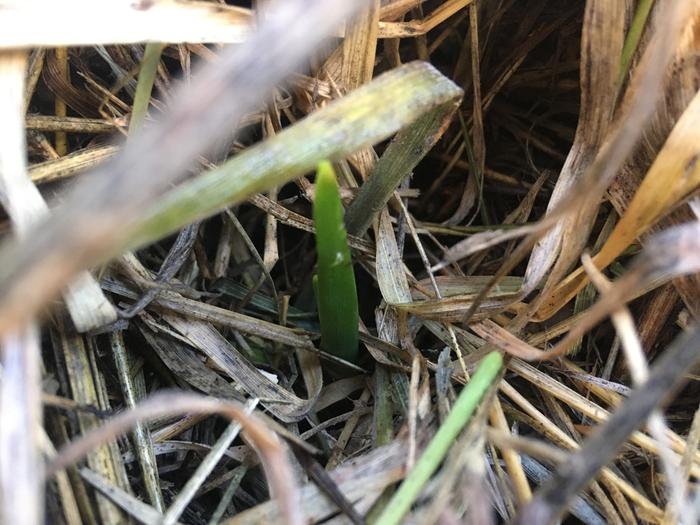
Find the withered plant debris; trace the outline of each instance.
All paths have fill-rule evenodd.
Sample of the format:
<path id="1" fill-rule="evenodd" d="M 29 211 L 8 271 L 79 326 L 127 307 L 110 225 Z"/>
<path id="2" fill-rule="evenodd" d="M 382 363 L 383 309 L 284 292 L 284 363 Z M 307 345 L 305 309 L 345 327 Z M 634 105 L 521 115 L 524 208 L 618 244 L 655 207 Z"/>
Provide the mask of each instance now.
<path id="1" fill-rule="evenodd" d="M 521 0 L 259 0 L 255 2 L 207 0 L 20 1 L 0 1 L 0 506 L 0 523 L 56 524 L 475 523 L 695 524 L 700 520 L 700 324 L 700 0 Z M 330 160 L 337 174 L 360 303 L 359 358 L 351 364 L 321 345 L 315 293 L 314 172 L 321 160 Z M 503 354 L 475 411 L 428 482 L 396 492 L 417 465 L 484 357 L 495 351 Z"/>

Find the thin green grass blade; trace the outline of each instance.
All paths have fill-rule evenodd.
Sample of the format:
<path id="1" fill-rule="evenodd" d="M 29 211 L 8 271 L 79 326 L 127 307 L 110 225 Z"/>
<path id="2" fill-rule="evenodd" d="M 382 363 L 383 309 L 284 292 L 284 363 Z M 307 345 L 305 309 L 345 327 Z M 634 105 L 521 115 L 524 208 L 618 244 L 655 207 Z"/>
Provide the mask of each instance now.
<path id="1" fill-rule="evenodd" d="M 148 43 L 145 48 L 143 58 L 140 65 L 138 80 L 134 101 L 129 124 L 129 134 L 132 135 L 142 124 L 145 118 L 150 100 L 158 66 L 164 45 L 160 43 Z"/>
<path id="2" fill-rule="evenodd" d="M 443 460 L 460 432 L 469 421 L 481 401 L 499 374 L 502 364 L 502 356 L 496 352 L 491 352 L 482 361 L 469 382 L 463 389 L 449 414 L 411 471 L 392 498 L 384 511 L 373 525 L 397 525 L 406 514 L 424 486 Z"/>
<path id="3" fill-rule="evenodd" d="M 351 256 L 347 241 L 347 234 L 344 224 L 344 212 L 340 198 L 335 172 L 329 161 L 319 163 L 316 179 L 316 189 L 313 207 L 313 215 L 316 232 L 316 242 L 318 263 L 317 268 L 318 281 L 317 290 L 317 298 L 322 337 L 321 342 L 323 349 L 332 354 L 352 362 L 356 361 L 358 349 L 358 329 L 359 321 L 357 291 Z"/>
<path id="4" fill-rule="evenodd" d="M 655 0 L 640 0 L 629 28 L 623 47 L 620 64 L 620 72 L 618 82 L 618 94 L 623 84 L 628 73 L 630 64 L 633 56 L 637 48 L 647 20 Z"/>

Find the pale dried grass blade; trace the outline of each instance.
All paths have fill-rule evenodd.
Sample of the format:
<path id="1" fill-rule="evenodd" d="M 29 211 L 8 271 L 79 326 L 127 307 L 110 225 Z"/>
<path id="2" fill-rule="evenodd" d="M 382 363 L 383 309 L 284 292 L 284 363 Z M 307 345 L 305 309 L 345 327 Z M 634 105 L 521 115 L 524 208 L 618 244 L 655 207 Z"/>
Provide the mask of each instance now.
<path id="1" fill-rule="evenodd" d="M 0 339 L 0 356 L 2 363 L 2 374 L 0 388 L 0 500 L 2 508 L 0 518 L 5 524 L 25 521 L 29 525 L 37 525 L 43 521 L 43 502 L 44 488 L 40 480 L 43 468 L 39 445 L 39 430 L 41 426 L 41 342 L 38 328 L 32 320 L 24 326 L 18 326 L 15 331 L 3 335 Z M 24 235 L 35 214 L 30 205 L 24 210 L 27 186 L 39 195 L 36 189 L 26 177 L 25 141 L 22 126 L 22 109 L 26 56 L 24 52 L 0 52 L 0 112 L 3 116 L 0 132 L 0 199 L 6 211 L 13 219 L 19 235 Z"/>
<path id="2" fill-rule="evenodd" d="M 166 314 L 164 320 L 189 340 L 193 346 L 209 357 L 223 370 L 249 393 L 258 397 L 263 400 L 262 404 L 276 417 L 286 422 L 293 422 L 302 419 L 311 410 L 322 385 L 320 365 L 315 367 L 315 374 L 311 380 L 308 399 L 303 399 L 272 381 L 251 363 L 215 329 L 206 323 L 195 321 L 193 322 L 178 316 Z M 311 354 L 314 359 L 319 359 L 315 354 Z"/>
<path id="3" fill-rule="evenodd" d="M 377 40 L 377 34 L 380 9 L 380 0 L 371 0 L 369 6 L 356 15 L 353 19 L 346 23 L 345 37 L 342 44 L 343 55 L 341 73 L 341 81 L 343 86 L 350 91 L 371 80 L 374 68 Z"/>
<path id="4" fill-rule="evenodd" d="M 65 117 L 50 116 L 30 114 L 26 116 L 25 123 L 25 129 L 32 130 L 52 132 L 60 131 L 74 133 L 85 133 L 89 134 L 110 133 L 117 129 L 117 124 L 104 119 L 63 116 Z"/>
<path id="5" fill-rule="evenodd" d="M 508 368 L 545 392 L 551 395 L 566 405 L 574 408 L 592 420 L 598 422 L 603 422 L 609 419 L 610 413 L 599 405 L 570 388 L 547 374 L 516 358 L 509 361 Z M 647 435 L 641 432 L 634 432 L 629 438 L 630 442 L 650 453 L 658 455 L 659 451 L 658 443 Z M 671 446 L 676 453 L 683 454 L 687 449 L 685 441 L 674 433 L 668 431 L 667 436 L 671 441 Z M 690 466 L 696 476 L 700 471 L 700 453 L 694 451 L 695 462 Z M 614 407 L 624 404 L 625 399 L 616 394 Z M 590 389 L 599 391 L 600 387 Z"/>
<path id="6" fill-rule="evenodd" d="M 693 100 L 675 125 L 663 148 L 659 153 L 630 204 L 601 250 L 593 259 L 599 269 L 605 268 L 665 213 L 696 188 L 700 183 L 700 164 L 696 161 L 700 152 L 698 148 L 698 130 L 700 126 L 700 93 Z M 579 268 L 557 286 L 538 313 L 537 319 L 546 319 L 552 315 L 575 295 L 587 282 L 583 269 Z"/>
<path id="7" fill-rule="evenodd" d="M 472 101 L 472 120 L 471 139 L 464 137 L 465 142 L 470 141 L 471 145 L 470 170 L 458 208 L 451 217 L 443 222 L 447 225 L 455 225 L 461 223 L 475 203 L 480 207 L 482 204 L 483 178 L 486 156 L 486 149 L 484 133 L 481 86 L 481 61 L 480 54 L 478 2 L 472 2 L 469 6 L 469 49 L 471 57 Z M 462 133 L 466 135 L 467 129 L 463 122 Z M 477 199 L 477 189 L 479 194 Z"/>
<path id="8" fill-rule="evenodd" d="M 6 129 L 1 134 L 3 138 L 2 151 L 0 155 L 0 201 L 11 218 L 19 237 L 25 237 L 33 226 L 48 214 L 48 208 L 42 196 L 27 175 L 22 111 L 23 103 L 26 54 L 21 51 L 12 52 L 0 51 L 1 69 L 0 73 L 3 91 L 0 101 L 2 107 L 0 112 L 5 116 L 2 121 Z M 87 272 L 81 272 L 68 287 L 65 293 L 66 302 L 73 321 L 78 331 L 83 332 L 116 321 L 116 312 L 92 277 Z"/>
<path id="9" fill-rule="evenodd" d="M 621 304 L 633 298 L 636 291 L 652 286 L 657 286 L 672 278 L 695 273 L 700 271 L 700 258 L 696 256 L 700 251 L 700 222 L 696 221 L 669 229 L 652 237 L 648 241 L 642 254 L 638 256 L 629 271 L 593 306 L 555 347 L 545 352 L 541 352 L 539 359 L 548 359 L 564 354 L 575 341 L 606 316 L 610 314 Z"/>
<path id="10" fill-rule="evenodd" d="M 435 298 L 426 298 L 424 293 L 413 291 L 412 296 L 413 300 L 409 303 L 396 304 L 392 303 L 397 308 L 424 319 L 441 320 L 447 322 L 458 322 L 462 320 L 465 314 L 472 306 L 475 299 L 484 287 L 488 285 L 491 278 L 483 276 L 470 276 L 466 277 L 448 276 L 443 276 L 435 279 L 439 289 L 439 296 Z M 512 304 L 513 300 L 517 300 L 522 282 L 522 278 L 509 276 L 504 278 L 492 291 L 488 299 L 481 303 L 478 310 L 473 317 L 478 320 L 502 310 L 504 306 Z M 424 285 L 425 281 L 419 281 L 419 285 Z"/>
<path id="11" fill-rule="evenodd" d="M 165 504 L 161 489 L 157 466 L 149 428 L 140 422 L 135 425 L 132 435 L 139 464 L 143 477 L 143 482 L 151 503 L 158 512 L 163 512 Z M 110 332 L 110 344 L 121 386 L 126 407 L 131 410 L 136 406 L 139 393 L 135 384 L 135 380 L 132 376 L 132 368 L 130 364 L 129 354 L 121 331 Z"/>
<path id="12" fill-rule="evenodd" d="M 683 481 L 685 482 L 689 479 L 691 467 L 694 461 L 694 456 L 700 443 L 700 409 L 696 409 L 687 438 L 687 445 L 686 450 L 681 460 L 680 468 Z M 698 512 L 697 507 L 693 507 L 693 512 L 686 518 L 691 522 L 698 519 Z M 686 484 L 686 496 L 690 498 L 690 487 Z"/>
<path id="13" fill-rule="evenodd" d="M 558 220 L 578 210 L 582 199 L 587 200 L 581 208 L 586 213 L 590 210 L 591 202 L 597 202 L 611 182 L 614 176 L 633 150 L 662 94 L 664 76 L 673 58 L 682 27 L 693 6 L 687 3 L 669 2 L 664 3 L 656 18 L 658 24 L 664 23 L 663 30 L 656 31 L 635 72 L 623 102 L 620 116 L 580 180 L 543 219 L 531 227 L 531 231 L 493 277 L 492 286 L 514 268 L 545 233 L 558 224 Z M 526 273 L 526 283 L 523 294 L 532 291 L 541 276 L 540 268 L 552 266 L 552 260 L 545 265 L 529 263 Z M 488 294 L 491 286 L 486 286 L 464 318 L 469 319 L 480 303 Z M 543 292 L 530 306 L 533 315 L 548 295 Z M 549 283 L 556 284 L 550 273 Z M 552 259 L 545 251 L 545 259 Z M 566 267 L 560 264 L 560 269 Z"/>
<path id="14" fill-rule="evenodd" d="M 573 450 L 578 450 L 580 446 L 575 440 L 553 423 L 541 412 L 522 396 L 515 388 L 505 381 L 501 381 L 500 388 L 507 396 L 527 414 L 540 424 L 545 434 L 563 447 Z M 653 504 L 650 500 L 617 474 L 607 467 L 603 467 L 600 473 L 601 481 L 608 483 L 615 487 L 631 500 L 643 514 L 650 519 L 657 521 L 661 520 L 663 516 L 663 511 Z"/>
<path id="15" fill-rule="evenodd" d="M 514 450 L 510 447 L 501 445 L 499 447 L 515 490 L 516 496 L 521 504 L 529 501 L 532 497 L 532 492 L 523 468 L 523 462 L 521 456 Z M 494 427 L 510 437 L 510 433 L 503 409 L 500 402 L 494 402 L 490 410 L 489 418 Z"/>
<path id="16" fill-rule="evenodd" d="M 390 0 L 386 1 L 383 1 L 380 11 L 380 19 L 386 21 L 394 21 L 402 18 L 407 13 L 421 4 L 425 0 Z"/>
<path id="17" fill-rule="evenodd" d="M 246 10 L 187 0 L 139 0 L 124 10 L 201 12 L 210 22 L 239 27 L 246 55 L 234 69 L 225 43 L 199 43 L 161 44 L 53 46 L 31 53 L 21 108 L 52 112 L 55 99 L 65 100 L 70 116 L 25 115 L 26 159 L 57 207 L 30 236 L 0 246 L 0 335 L 17 333 L 59 294 L 75 271 L 115 261 L 102 272 L 101 287 L 121 307 L 137 304 L 118 321 L 78 337 L 54 303 L 44 347 L 28 339 L 27 349 L 46 357 L 41 397 L 51 438 L 65 445 L 111 413 L 110 398 L 129 405 L 166 384 L 237 402 L 258 398 L 265 413 L 255 417 L 291 445 L 310 482 L 301 490 L 307 523 L 375 523 L 428 431 L 445 421 L 458 384 L 466 383 L 479 360 L 499 348 L 509 354 L 504 363 L 518 390 L 503 382 L 507 402 L 497 402 L 490 416 L 501 437 L 447 443 L 451 454 L 409 510 L 409 522 L 488 522 L 494 512 L 507 522 L 526 506 L 532 491 L 612 416 L 636 401 L 620 351 L 645 349 L 651 363 L 700 310 L 700 235 L 696 197 L 700 190 L 691 147 L 677 159 L 667 151 L 698 96 L 700 0 L 591 0 L 563 5 L 552 1 L 396 0 L 257 0 Z M 135 447 L 129 434 L 89 452 L 90 485 L 71 467 L 45 485 L 47 514 L 72 523 L 163 522 L 158 510 L 135 500 L 154 501 L 154 483 L 162 482 L 173 519 L 239 523 L 289 521 L 271 498 L 251 440 L 233 447 L 234 423 L 215 447 L 221 420 L 197 412 L 142 423 Z M 588 523 L 668 523 L 700 475 L 700 462 L 685 396 L 672 399 L 666 409 L 680 435 L 637 413 L 637 425 L 650 420 L 646 428 L 615 437 L 622 451 L 601 460 L 607 441 L 586 462 L 604 467 L 577 490 L 578 502 L 567 510 Z M 322 158 L 336 164 L 349 223 L 359 234 L 349 238 L 364 315 L 359 334 L 368 351 L 354 365 L 316 349 L 318 324 L 311 282 L 314 226 L 308 217 L 315 190 L 309 174 Z M 591 230 L 594 253 L 600 252 L 620 220 L 609 270 L 615 281 L 598 299 L 592 284 L 554 319 L 541 317 L 549 298 L 563 289 Z M 258 99 L 243 97 L 230 79 L 257 80 L 259 64 L 274 65 L 273 52 L 292 73 L 287 83 L 256 84 Z M 642 180 L 665 158 L 685 169 L 687 180 L 665 185 Z M 287 59 L 298 26 L 303 40 L 331 34 L 294 65 Z M 223 89 L 197 94 L 202 104 L 172 98 L 181 82 Z M 629 323 L 617 333 L 601 322 L 610 316 L 618 326 L 627 307 L 636 315 L 639 333 Z M 222 83 L 198 81 L 191 70 L 197 64 L 214 66 Z M 333 27 L 315 9 L 357 9 Z M 150 54 L 154 68 L 137 76 L 154 91 L 136 96 L 135 73 Z M 47 1 L 0 0 L 0 13 Z M 70 153 L 62 158 L 52 144 L 54 135 L 66 134 Z M 425 64 L 400 65 L 417 57 L 453 74 L 452 81 Z M 29 392 L 38 386 L 18 383 L 25 369 L 6 390 Z M 538 435 L 550 448 L 523 443 L 522 435 Z M 60 8 L 68 19 L 82 1 L 70 0 Z M 177 113 L 166 126 L 160 120 L 171 101 Z M 62 194 L 93 179 L 92 191 Z M 644 377 L 644 361 L 632 360 L 635 378 Z M 0 233 L 12 239 L 12 220 L 3 220 Z M 251 105 L 241 115 L 228 107 L 232 101 Z M 119 365 L 115 376 L 109 355 L 111 338 Z M 636 23 L 653 2 L 651 24 Z M 196 456 L 223 459 L 198 468 Z M 82 166 L 98 169 L 71 182 Z M 113 177 L 109 184 L 93 183 L 99 173 Z M 462 124 L 448 125 L 451 106 Z M 694 368 L 682 373 L 693 382 L 700 377 Z M 458 85 L 472 97 L 462 106 Z M 575 351 L 574 361 L 551 354 Z M 680 464 L 681 480 L 666 477 Z M 322 387 L 323 367 L 334 383 Z M 173 154 L 156 146 L 166 142 L 176 147 Z M 379 366 L 371 384 L 368 365 Z M 103 146 L 121 135 L 124 144 Z M 138 468 L 150 456 L 145 477 Z M 281 16 L 293 4 L 296 16 Z M 634 200 L 657 192 L 659 199 Z M 177 29 L 153 28 L 154 35 Z"/>
<path id="18" fill-rule="evenodd" d="M 384 209 L 380 213 L 375 229 L 376 243 L 376 267 L 377 281 L 383 297 L 386 302 L 391 305 L 410 303 L 412 299 L 406 275 L 406 270 L 402 261 L 388 212 Z"/>
<path id="19" fill-rule="evenodd" d="M 207 525 L 216 525 L 220 522 L 230 503 L 244 476 L 249 469 L 243 465 L 235 468 L 233 471 L 234 473 L 230 481 L 228 486 L 222 496 Z"/>
<path id="20" fill-rule="evenodd" d="M 46 49 L 40 48 L 32 51 L 29 56 L 28 63 L 28 71 L 24 93 L 24 98 L 22 108 L 22 113 L 26 114 L 31 98 L 36 88 L 43 67 Z"/>
<path id="21" fill-rule="evenodd" d="M 253 33 L 253 22 L 250 10 L 198 1 L 150 0 L 108 0 L 96 3 L 85 0 L 68 0 L 60 3 L 42 0 L 6 0 L 0 7 L 0 48 L 15 48 L 94 45 L 99 44 L 126 44 L 140 42 L 241 43 Z"/>
<path id="22" fill-rule="evenodd" d="M 612 415 L 609 420 L 588 439 L 580 450 L 557 468 L 554 475 L 537 493 L 530 504 L 523 509 L 515 521 L 516 524 L 543 523 L 550 523 L 564 513 L 566 506 L 575 493 L 582 489 L 604 464 L 608 462 L 627 438 L 682 382 L 685 371 L 699 360 L 700 329 L 692 332 L 681 335 L 655 364 L 647 381 L 635 390 L 625 404 Z"/>
<path id="23" fill-rule="evenodd" d="M 604 0 L 586 1 L 581 47 L 580 79 L 581 87 L 581 104 L 574 142 L 560 174 L 548 205 L 548 211 L 555 209 L 563 199 L 569 196 L 576 184 L 585 174 L 605 139 L 612 120 L 616 99 L 616 87 L 619 74 L 619 57 L 622 51 L 625 19 L 624 1 L 610 2 Z M 557 282 L 561 275 L 579 255 L 578 250 L 587 239 L 591 226 L 590 209 L 585 216 L 573 213 L 558 224 L 535 245 L 526 271 L 526 290 L 532 290 L 552 270 L 545 286 L 546 290 Z"/>
<path id="24" fill-rule="evenodd" d="M 394 38 L 417 37 L 425 34 L 452 16 L 459 11 L 471 4 L 473 0 L 447 0 L 441 4 L 425 18 L 408 22 L 380 22 L 378 34 L 379 38 Z"/>
<path id="25" fill-rule="evenodd" d="M 141 315 L 143 322 L 138 324 L 139 330 L 150 346 L 156 353 L 167 367 L 177 376 L 198 390 L 211 396 L 223 399 L 243 400 L 243 395 L 239 392 L 221 376 L 201 361 L 194 350 L 188 345 L 175 338 L 175 334 L 145 315 Z M 159 336 L 158 331 L 164 334 Z"/>
<path id="26" fill-rule="evenodd" d="M 274 382 L 257 368 L 236 348 L 213 327 L 208 321 L 188 318 L 182 315 L 163 313 L 163 319 L 191 345 L 201 351 L 248 393 L 262 400 L 262 404 L 274 415 L 285 422 L 293 422 L 303 418 L 313 406 L 322 386 L 322 374 L 318 354 L 308 351 L 310 341 L 293 333 L 290 329 L 269 323 L 277 331 L 295 335 L 293 341 L 303 342 L 303 346 L 296 346 L 297 356 L 305 372 L 304 378 L 309 399 L 303 399 Z M 127 268 L 130 273 L 149 278 L 150 274 L 131 253 L 121 257 L 122 267 Z M 263 322 L 249 318 L 250 330 L 256 331 L 255 324 Z M 222 314 L 234 314 L 218 307 Z M 176 293 L 168 292 L 167 295 L 178 297 Z M 185 316 L 190 314 L 182 312 Z"/>
<path id="27" fill-rule="evenodd" d="M 355 501 L 362 497 L 367 497 L 369 501 L 365 508 L 372 504 L 381 494 L 385 488 L 403 477 L 403 464 L 405 460 L 405 441 L 396 439 L 394 442 L 364 455 L 353 464 L 343 465 L 332 471 L 329 474 L 340 490 L 349 501 Z M 310 483 L 301 488 L 301 502 L 306 512 L 306 516 L 310 523 L 321 522 L 337 512 L 337 507 L 328 499 L 322 496 L 319 488 Z M 270 503 L 263 503 L 224 521 L 222 525 L 244 525 L 250 523 L 273 523 L 280 519 L 279 511 Z"/>
<path id="28" fill-rule="evenodd" d="M 55 55 L 57 68 L 57 72 L 63 82 L 70 85 L 69 69 L 68 62 L 68 50 L 64 47 L 60 47 L 55 50 Z M 55 132 L 55 151 L 60 156 L 66 155 L 68 148 L 67 137 L 66 133 L 62 131 Z M 55 115 L 60 118 L 67 116 L 67 106 L 65 101 L 59 96 L 55 97 L 54 106 Z"/>
<path id="29" fill-rule="evenodd" d="M 506 351 L 526 360 L 547 360 L 564 354 L 590 329 L 624 303 L 635 297 L 641 291 L 656 287 L 675 277 L 696 273 L 700 270 L 700 258 L 696 257 L 700 250 L 700 222 L 696 221 L 669 229 L 650 238 L 643 253 L 636 258 L 629 271 L 592 307 L 583 314 L 564 337 L 551 349 L 544 351 L 537 349 L 521 340 L 504 328 L 489 320 L 474 324 L 473 328 L 482 337 L 495 344 L 499 344 Z M 466 314 L 471 318 L 475 310 L 473 303 Z M 483 291 L 477 298 L 483 296 Z"/>
<path id="30" fill-rule="evenodd" d="M 32 165 L 28 171 L 30 177 L 33 182 L 40 184 L 74 176 L 95 167 L 116 154 L 119 148 L 113 145 L 103 145 L 76 151 L 69 154 L 64 157 L 55 159 Z"/>
<path id="31" fill-rule="evenodd" d="M 347 93 L 369 82 L 373 76 L 377 44 L 377 36 L 379 17 L 379 0 L 370 0 L 369 5 L 346 23 L 345 36 L 341 44 L 329 57 L 323 67 L 332 83 L 338 85 L 337 89 L 343 93 Z M 349 160 L 358 170 L 362 179 L 366 179 L 376 163 L 377 155 L 373 147 L 368 147 L 355 152 L 349 156 Z M 353 176 L 346 177 L 349 188 L 357 185 Z"/>
<path id="32" fill-rule="evenodd" d="M 54 350 L 65 364 L 65 368 L 73 397 L 78 404 L 85 406 L 95 406 L 106 411 L 109 407 L 105 405 L 102 398 L 101 385 L 102 380 L 95 369 L 95 360 L 94 349 L 87 346 L 83 335 L 67 333 L 64 323 L 60 317 L 57 322 L 56 329 L 51 332 Z M 91 450 L 87 458 L 87 463 L 90 468 L 106 478 L 112 483 L 128 489 L 128 484 L 123 483 L 124 476 L 118 470 L 124 468 L 118 450 L 114 450 L 114 444 L 107 444 Z M 102 497 L 96 497 L 98 511 L 102 520 L 109 522 L 118 521 L 123 518 L 120 510 Z M 78 429 L 83 433 L 88 432 L 99 425 L 100 421 L 98 417 L 90 413 L 78 413 Z"/>
<path id="33" fill-rule="evenodd" d="M 667 478 L 667 482 L 671 496 L 666 508 L 666 518 L 670 521 L 689 514 L 690 508 L 684 500 L 684 488 L 678 469 L 674 461 L 674 455 L 670 450 L 667 435 L 669 429 L 660 410 L 655 410 L 650 413 L 648 420 L 649 432 L 658 444 L 660 460 Z M 620 338 L 626 355 L 627 361 L 635 386 L 640 387 L 647 381 L 649 373 L 648 367 L 632 316 L 628 308 L 622 306 L 611 314 L 611 319 Z M 607 279 L 598 271 L 589 255 L 585 254 L 582 259 L 583 266 L 591 280 L 601 293 L 608 291 L 611 285 Z"/>
<path id="34" fill-rule="evenodd" d="M 164 290 L 159 296 L 155 298 L 153 304 L 162 310 L 187 316 L 198 320 L 233 329 L 249 335 L 256 336 L 292 347 L 312 349 L 313 345 L 307 335 L 299 333 L 290 328 L 269 322 L 223 308 L 211 305 L 207 303 L 186 298 L 174 291 Z M 152 280 L 153 274 L 142 266 L 132 253 L 128 253 L 121 257 L 114 265 L 138 285 L 143 279 Z M 139 296 L 131 290 L 114 282 L 105 282 L 104 286 L 111 291 L 118 294 L 131 299 L 135 299 Z"/>
<path id="35" fill-rule="evenodd" d="M 19 333 L 5 335 L 0 342 L 2 365 L 0 380 L 0 499 L 2 503 L 0 513 L 3 523 L 25 523 L 29 525 L 38 525 L 44 522 L 43 496 L 44 490 L 42 479 L 43 465 L 40 449 L 39 435 L 41 427 L 41 349 L 38 328 L 32 323 Z"/>
<path id="36" fill-rule="evenodd" d="M 604 525 L 608 524 L 623 525 L 614 509 L 610 507 L 604 507 L 607 515 L 607 522 L 598 514 L 593 506 L 580 496 L 578 496 L 573 499 L 569 509 L 571 515 L 577 518 L 587 525 Z M 536 483 L 541 484 L 545 482 L 551 475 L 551 471 L 538 462 L 528 456 L 524 455 L 523 460 L 528 476 L 532 478 Z M 592 483 L 592 492 L 597 492 L 593 487 L 599 485 L 596 483 Z M 627 523 L 637 523 L 635 519 Z M 601 493 L 603 491 L 598 487 Z"/>
<path id="37" fill-rule="evenodd" d="M 120 488 L 112 484 L 105 478 L 93 470 L 83 467 L 79 471 L 81 477 L 103 496 L 107 498 L 113 503 L 118 506 L 125 512 L 145 525 L 160 525 L 162 518 L 162 513 Z"/>
<path id="38" fill-rule="evenodd" d="M 512 240 L 518 239 L 528 235 L 538 235 L 541 231 L 543 226 L 537 225 L 529 225 L 507 230 L 498 229 L 476 233 L 456 243 L 445 250 L 443 260 L 431 268 L 432 271 L 437 271 L 447 267 L 452 263 L 457 262 L 476 253 L 487 249 L 493 246 Z"/>
<path id="39" fill-rule="evenodd" d="M 199 489 L 201 485 L 214 468 L 225 452 L 238 435 L 241 429 L 241 424 L 237 422 L 232 422 L 225 430 L 177 495 L 173 500 L 162 518 L 161 525 L 174 525 L 191 500 Z M 259 399 L 253 399 L 245 404 L 245 413 L 249 416 L 254 410 L 258 403 Z"/>

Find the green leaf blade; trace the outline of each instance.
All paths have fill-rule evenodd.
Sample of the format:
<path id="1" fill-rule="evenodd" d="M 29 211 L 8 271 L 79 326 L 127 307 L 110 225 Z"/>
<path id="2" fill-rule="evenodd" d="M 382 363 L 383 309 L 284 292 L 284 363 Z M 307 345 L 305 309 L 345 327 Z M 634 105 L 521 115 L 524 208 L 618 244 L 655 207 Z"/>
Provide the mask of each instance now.
<path id="1" fill-rule="evenodd" d="M 358 349 L 358 336 L 359 314 L 356 285 L 351 256 L 347 241 L 347 233 L 344 226 L 343 209 L 340 199 L 335 173 L 330 162 L 324 161 L 317 166 L 316 191 L 313 208 L 313 215 L 316 231 L 316 239 L 318 262 L 318 287 L 317 296 L 322 338 L 322 345 L 326 351 L 351 362 L 356 360 Z"/>
<path id="2" fill-rule="evenodd" d="M 445 458 L 449 450 L 462 430 L 466 426 L 493 384 L 497 379 L 503 365 L 503 357 L 497 352 L 490 352 L 481 362 L 472 378 L 462 390 L 448 415 L 418 460 L 413 468 L 394 494 L 382 513 L 372 525 L 398 525 L 408 512 L 423 488 Z"/>

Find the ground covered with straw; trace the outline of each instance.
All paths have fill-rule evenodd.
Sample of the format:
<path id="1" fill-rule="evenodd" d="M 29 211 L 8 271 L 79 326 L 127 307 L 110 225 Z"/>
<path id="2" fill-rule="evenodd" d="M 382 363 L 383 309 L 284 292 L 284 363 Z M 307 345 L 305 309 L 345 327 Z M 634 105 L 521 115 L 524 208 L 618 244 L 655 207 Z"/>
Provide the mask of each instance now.
<path id="1" fill-rule="evenodd" d="M 203 2 L 166 0 L 0 2 L 0 221 L 0 523 L 115 524 L 392 524 L 697 523 L 700 515 L 700 418 L 698 409 L 700 286 L 700 1 L 416 0 Z M 336 174 L 351 258 L 357 294 L 359 326 L 352 324 L 352 289 L 313 282 L 320 265 L 315 232 L 316 168 L 326 159 L 324 195 Z M 339 307 L 339 322 L 320 326 L 318 307 Z"/>

